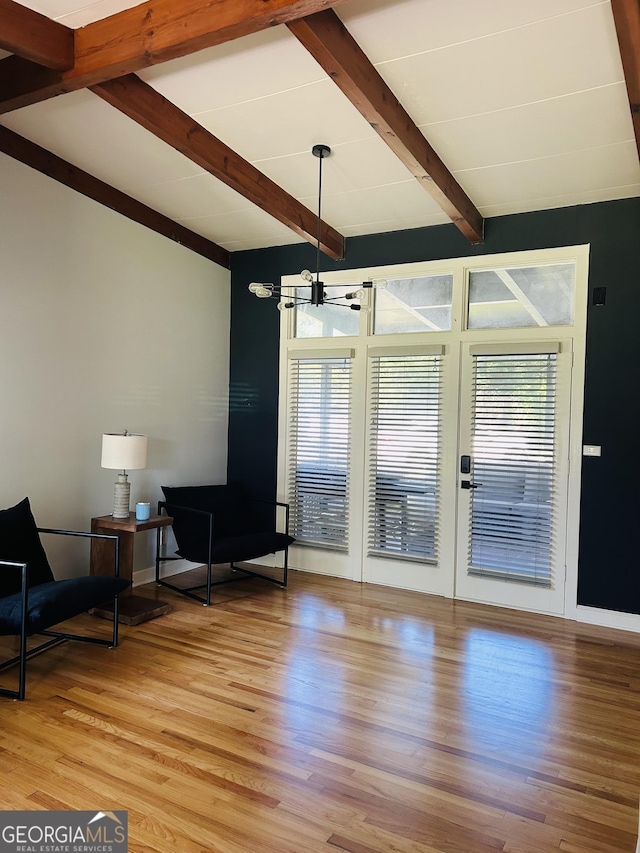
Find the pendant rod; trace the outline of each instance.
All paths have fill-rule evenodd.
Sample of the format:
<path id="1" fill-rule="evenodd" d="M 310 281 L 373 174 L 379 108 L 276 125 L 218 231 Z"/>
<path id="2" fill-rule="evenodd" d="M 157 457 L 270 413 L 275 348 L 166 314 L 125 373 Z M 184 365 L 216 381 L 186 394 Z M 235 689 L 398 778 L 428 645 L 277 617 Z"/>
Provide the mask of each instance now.
<path id="1" fill-rule="evenodd" d="M 322 222 L 321 215 L 322 193 L 322 183 L 323 161 L 324 157 L 329 156 L 331 152 L 329 146 L 322 144 L 313 145 L 312 154 L 320 159 L 319 168 L 318 193 L 318 227 L 317 236 L 316 259 L 316 285 L 319 285 L 319 268 L 320 262 L 321 230 Z"/>

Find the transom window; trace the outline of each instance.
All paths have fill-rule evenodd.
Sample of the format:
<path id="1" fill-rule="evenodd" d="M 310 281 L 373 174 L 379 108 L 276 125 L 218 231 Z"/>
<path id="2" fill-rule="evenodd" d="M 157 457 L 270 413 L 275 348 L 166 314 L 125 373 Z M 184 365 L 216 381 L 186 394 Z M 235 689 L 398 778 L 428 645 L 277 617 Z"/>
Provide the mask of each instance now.
<path id="1" fill-rule="evenodd" d="M 537 266 L 472 270 L 469 275 L 468 304 L 468 329 L 511 328 L 533 326 L 543 326 L 572 325 L 575 282 L 575 264 L 546 264 Z"/>
<path id="2" fill-rule="evenodd" d="M 422 334 L 436 335 L 459 331 L 541 328 L 573 325 L 575 309 L 576 263 L 570 260 L 555 263 L 491 264 L 486 257 L 481 264 L 465 265 L 463 259 L 453 264 L 455 270 L 445 269 L 426 274 L 426 265 L 411 264 L 386 270 L 364 271 L 362 281 L 353 280 L 353 270 L 342 282 L 327 273 L 327 294 L 333 299 L 358 291 L 360 298 L 316 306 L 303 304 L 291 309 L 287 337 L 301 339 Z M 285 277 L 282 282 L 284 290 L 307 296 L 309 290 L 299 286 L 299 277 Z M 362 283 L 374 279 L 374 286 L 363 290 Z M 356 303 L 362 306 L 362 311 L 348 310 Z"/>
<path id="3" fill-rule="evenodd" d="M 384 334 L 439 331 L 451 330 L 452 314 L 453 275 L 443 275 L 390 279 L 385 288 L 375 290 L 374 334 Z"/>

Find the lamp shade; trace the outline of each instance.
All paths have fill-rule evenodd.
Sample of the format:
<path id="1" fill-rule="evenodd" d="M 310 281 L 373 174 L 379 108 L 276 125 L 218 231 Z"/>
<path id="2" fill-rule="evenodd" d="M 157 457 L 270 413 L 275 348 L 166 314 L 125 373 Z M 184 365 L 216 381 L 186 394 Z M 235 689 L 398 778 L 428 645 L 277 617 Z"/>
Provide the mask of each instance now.
<path id="1" fill-rule="evenodd" d="M 102 434 L 102 448 L 101 467 L 123 471 L 146 468 L 147 458 L 147 435 L 125 433 L 127 434 Z"/>

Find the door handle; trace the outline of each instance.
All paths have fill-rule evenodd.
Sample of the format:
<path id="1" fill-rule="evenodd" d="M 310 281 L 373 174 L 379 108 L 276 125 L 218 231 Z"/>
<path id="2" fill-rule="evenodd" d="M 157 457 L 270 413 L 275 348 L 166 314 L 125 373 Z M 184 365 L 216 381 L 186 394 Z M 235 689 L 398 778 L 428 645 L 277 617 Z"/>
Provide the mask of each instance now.
<path id="1" fill-rule="evenodd" d="M 462 480 L 461 483 L 461 488 L 466 490 L 475 489 L 482 485 L 482 483 L 473 483 L 467 480 Z"/>

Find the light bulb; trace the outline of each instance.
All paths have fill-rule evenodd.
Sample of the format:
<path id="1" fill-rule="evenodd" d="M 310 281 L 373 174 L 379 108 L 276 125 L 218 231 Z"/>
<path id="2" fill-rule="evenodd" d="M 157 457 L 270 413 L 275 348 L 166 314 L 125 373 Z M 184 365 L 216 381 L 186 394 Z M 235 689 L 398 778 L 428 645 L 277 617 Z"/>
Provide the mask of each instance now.
<path id="1" fill-rule="evenodd" d="M 361 287 L 359 290 L 347 293 L 343 296 L 346 300 L 359 299 L 364 299 L 366 296 L 366 291 Z"/>
<path id="2" fill-rule="evenodd" d="M 277 305 L 278 310 L 281 311 L 292 308 L 296 305 L 294 302 L 284 302 L 280 301 Z"/>
<path id="3" fill-rule="evenodd" d="M 303 280 L 308 281 L 313 281 L 313 277 L 311 272 L 310 271 L 305 269 L 301 271 L 300 276 Z"/>
<path id="4" fill-rule="evenodd" d="M 374 288 L 379 289 L 385 289 L 387 286 L 387 280 L 382 278 L 378 279 L 374 279 L 372 283 Z"/>
<path id="5" fill-rule="evenodd" d="M 249 291 L 254 294 L 259 298 L 267 298 L 273 295 L 273 289 L 274 285 L 270 283 L 251 282 L 248 287 Z"/>
<path id="6" fill-rule="evenodd" d="M 254 294 L 259 298 L 268 298 L 273 295 L 273 289 L 274 285 L 270 283 L 251 282 L 248 287 L 249 291 Z"/>

